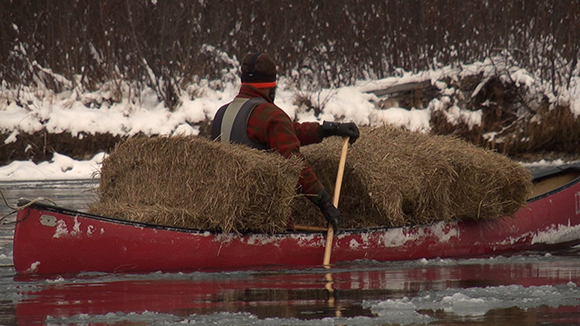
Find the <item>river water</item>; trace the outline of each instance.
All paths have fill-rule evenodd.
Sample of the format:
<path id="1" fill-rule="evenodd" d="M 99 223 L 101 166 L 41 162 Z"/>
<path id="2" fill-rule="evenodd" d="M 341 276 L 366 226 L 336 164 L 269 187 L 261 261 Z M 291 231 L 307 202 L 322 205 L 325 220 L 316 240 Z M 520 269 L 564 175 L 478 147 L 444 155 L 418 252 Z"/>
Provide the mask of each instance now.
<path id="1" fill-rule="evenodd" d="M 330 271 L 322 268 L 213 272 L 126 274 L 87 273 L 76 275 L 41 277 L 25 277 L 16 275 L 12 263 L 12 243 L 15 215 L 7 215 L 0 227 L 0 325 L 177 325 L 184 324 L 207 325 L 519 325 L 580 325 L 580 248 L 572 248 L 557 252 L 528 252 L 515 255 L 464 259 L 440 259 L 382 263 L 366 261 L 333 267 Z M 69 181 L 13 182 L 0 182 L 0 188 L 7 197 L 10 205 L 15 205 L 18 198 L 48 197 L 61 206 L 84 210 L 94 199 L 95 182 L 90 180 Z M 0 207 L 0 219 L 12 211 L 2 203 Z"/>

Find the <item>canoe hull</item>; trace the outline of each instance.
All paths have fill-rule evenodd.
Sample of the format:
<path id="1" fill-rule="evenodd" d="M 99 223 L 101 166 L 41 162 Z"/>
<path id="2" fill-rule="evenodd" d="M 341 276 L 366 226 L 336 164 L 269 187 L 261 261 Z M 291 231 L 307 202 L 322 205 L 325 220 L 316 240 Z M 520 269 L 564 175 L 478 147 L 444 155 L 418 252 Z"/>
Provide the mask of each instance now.
<path id="1" fill-rule="evenodd" d="M 16 271 L 20 274 L 55 274 L 89 272 L 126 272 L 181 271 L 216 269 L 246 269 L 269 266 L 295 267 L 302 266 L 320 266 L 324 259 L 325 233 L 290 232 L 272 235 L 256 234 L 223 234 L 143 224 L 87 214 L 52 206 L 34 204 L 19 211 L 15 230 L 13 254 Z M 424 226 L 354 230 L 343 230 L 333 241 L 331 264 L 364 260 L 385 261 L 482 256 L 529 250 L 557 249 L 580 244 L 580 180 L 576 180 L 557 190 L 535 198 L 512 217 L 504 217 L 494 221 L 453 221 Z"/>

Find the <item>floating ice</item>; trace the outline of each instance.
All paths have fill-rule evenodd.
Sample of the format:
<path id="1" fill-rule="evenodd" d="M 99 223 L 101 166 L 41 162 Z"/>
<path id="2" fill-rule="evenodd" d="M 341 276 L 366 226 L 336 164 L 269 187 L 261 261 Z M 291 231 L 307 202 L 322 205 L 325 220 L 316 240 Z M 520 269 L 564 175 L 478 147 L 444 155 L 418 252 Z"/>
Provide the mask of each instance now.
<path id="1" fill-rule="evenodd" d="M 426 291 L 414 298 L 391 299 L 379 302 L 364 302 L 363 306 L 369 307 L 373 313 L 379 316 L 392 316 L 396 318 L 403 314 L 408 317 L 418 318 L 419 311 L 431 310 L 435 311 L 440 310 L 460 316 L 481 316 L 494 309 L 504 309 L 514 307 L 525 309 L 533 308 L 545 305 L 550 307 L 573 306 L 580 304 L 580 291 L 575 283 L 570 282 L 554 286 L 545 285 L 525 287 L 521 285 L 493 286 L 482 288 L 448 289 L 437 291 Z M 396 323 L 401 323 L 401 321 L 392 321 Z"/>

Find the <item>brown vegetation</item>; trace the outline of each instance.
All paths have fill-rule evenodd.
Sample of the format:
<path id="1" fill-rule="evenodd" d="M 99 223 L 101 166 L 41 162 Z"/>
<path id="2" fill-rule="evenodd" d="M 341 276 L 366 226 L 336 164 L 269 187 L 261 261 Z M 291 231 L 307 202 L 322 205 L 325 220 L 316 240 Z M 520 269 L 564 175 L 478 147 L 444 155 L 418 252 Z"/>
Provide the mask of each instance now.
<path id="1" fill-rule="evenodd" d="M 443 108 L 438 108 L 432 112 L 430 123 L 432 134 L 448 134 L 457 136 L 478 146 L 494 150 L 514 158 L 522 158 L 527 154 L 542 158 L 541 153 L 550 152 L 558 152 L 564 157 L 580 157 L 580 116 L 576 117 L 572 112 L 569 104 L 551 104 L 545 96 L 535 99 L 541 94 L 533 94 L 526 86 L 519 86 L 514 82 L 503 82 L 499 80 L 499 76 L 485 80 L 479 79 L 468 87 L 464 84 L 457 87 L 460 91 L 453 95 L 449 105 Z M 463 121 L 449 122 L 446 116 L 453 104 L 464 110 L 473 111 L 482 110 L 482 120 L 480 124 L 473 125 Z M 477 86 L 481 87 L 476 96 L 470 98 Z"/>
<path id="2" fill-rule="evenodd" d="M 345 218 L 344 227 L 400 226 L 431 223 L 435 221 L 458 219 L 491 219 L 511 214 L 524 205 L 531 190 L 530 175 L 522 166 L 502 155 L 482 149 L 454 137 L 429 135 L 388 127 L 384 128 L 363 128 L 361 138 L 349 149 L 339 207 Z M 304 150 L 304 154 L 323 183 L 332 191 L 336 176 L 341 143 L 336 139 L 329 139 L 320 144 L 308 146 Z M 295 224 L 315 225 L 320 223 L 319 213 L 314 209 L 305 210 L 300 203 L 294 211 Z"/>
<path id="3" fill-rule="evenodd" d="M 0 79 L 11 85 L 30 84 L 42 81 L 55 92 L 62 86 L 45 69 L 63 76 L 84 88 L 93 90 L 101 83 L 120 78 L 152 87 L 169 108 L 176 105 L 175 99 L 195 77 L 217 79 L 232 65 L 221 53 L 230 58 L 256 51 L 266 51 L 278 60 L 280 71 L 288 77 L 295 70 L 310 83 L 323 87 L 344 85 L 366 77 L 380 78 L 393 75 L 399 69 L 416 72 L 444 65 L 474 62 L 500 54 L 511 53 L 516 64 L 531 71 L 538 72 L 541 79 L 549 81 L 555 90 L 560 85 L 568 86 L 577 64 L 580 47 L 580 1 L 516 0 L 507 2 L 483 0 L 426 2 L 418 0 L 359 1 L 305 0 L 288 2 L 284 0 L 254 1 L 90 1 L 62 0 L 56 3 L 40 0 L 0 1 Z"/>
<path id="4" fill-rule="evenodd" d="M 297 225 L 325 225 L 318 210 L 302 196 L 297 197 L 295 191 L 301 164 L 297 159 L 287 160 L 277 154 L 257 151 L 243 146 L 217 143 L 198 137 L 137 137 L 121 143 L 103 164 L 97 202 L 89 210 L 94 213 L 153 223 L 228 232 L 232 231 L 277 232 L 285 230 L 291 215 Z M 501 155 L 478 148 L 465 142 L 449 136 L 433 136 L 392 128 L 364 128 L 360 140 L 353 145 L 348 156 L 340 208 L 345 218 L 344 227 L 398 226 L 430 223 L 441 220 L 464 219 L 491 219 L 511 214 L 524 205 L 531 187 L 530 176 L 524 168 Z M 332 193 L 340 151 L 340 140 L 328 139 L 322 143 L 306 147 L 305 155 L 321 180 Z"/>
<path id="5" fill-rule="evenodd" d="M 296 196 L 295 189 L 301 167 L 299 159 L 288 160 L 279 155 L 256 150 L 240 145 L 231 145 L 210 141 L 200 137 L 133 137 L 119 144 L 103 163 L 98 191 L 98 200 L 89 209 L 92 213 L 158 224 L 228 232 L 249 230 L 269 233 L 285 229 L 290 210 L 289 203 Z"/>
<path id="6" fill-rule="evenodd" d="M 512 65 L 533 72 L 535 78 L 548 84 L 554 94 L 569 87 L 573 76 L 577 75 L 580 46 L 580 0 L 560 1 L 535 0 L 500 2 L 483 0 L 426 2 L 417 0 L 359 1 L 265 1 L 87 1 L 63 0 L 55 3 L 38 0 L 0 1 L 0 79 L 4 86 L 19 91 L 24 84 L 49 89 L 57 93 L 74 88 L 75 92 L 108 91 L 107 102 L 121 102 L 120 85 L 126 83 L 140 90 L 150 86 L 169 109 L 179 106 L 179 96 L 195 88 L 200 79 L 218 81 L 212 87 L 218 88 L 235 76 L 235 59 L 248 52 L 267 51 L 277 59 L 280 74 L 294 79 L 298 90 L 345 85 L 361 79 L 373 79 L 396 75 L 402 70 L 416 72 L 447 66 L 461 68 L 462 63 L 478 62 L 491 57 L 502 57 Z M 451 124 L 441 111 L 432 112 L 431 127 L 434 134 L 453 134 L 476 144 L 517 158 L 538 157 L 538 153 L 555 152 L 567 156 L 579 153 L 580 123 L 562 103 L 553 108 L 542 98 L 537 106 L 529 103 L 523 88 L 498 78 L 499 74 L 485 82 L 482 75 L 463 76 L 460 80 L 443 80 L 465 94 L 455 103 L 464 110 L 483 110 L 483 124 L 472 129 L 465 123 Z M 0 130 L 0 165 L 14 160 L 31 159 L 36 162 L 49 159 L 54 151 L 76 158 L 87 157 L 99 151 L 109 151 L 120 136 L 85 134 L 83 138 L 68 133 L 56 134 L 40 131 L 32 135 L 21 133 L 15 142 L 3 143 L 13 130 Z M 424 107 L 438 94 L 431 84 L 429 89 L 411 91 L 394 99 L 401 107 Z M 296 102 L 320 114 L 324 99 L 318 103 L 298 94 Z M 482 82 L 484 87 L 472 98 L 472 92 Z M 25 106 L 25 100 L 15 96 L 16 105 Z M 516 114 L 521 109 L 530 113 L 523 117 Z M 85 103 L 98 109 L 101 103 Z M 385 100 L 378 106 L 390 104 Z M 491 132 L 498 134 L 489 139 Z"/>

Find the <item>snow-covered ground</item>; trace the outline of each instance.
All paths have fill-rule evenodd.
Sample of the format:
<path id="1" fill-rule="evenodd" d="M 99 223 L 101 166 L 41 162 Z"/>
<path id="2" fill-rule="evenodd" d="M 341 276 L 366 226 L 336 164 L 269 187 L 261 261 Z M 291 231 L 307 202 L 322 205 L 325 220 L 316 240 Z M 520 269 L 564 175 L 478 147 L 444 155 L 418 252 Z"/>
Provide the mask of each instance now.
<path id="1" fill-rule="evenodd" d="M 11 133 L 4 143 L 14 142 L 19 133 L 31 133 L 45 129 L 51 133 L 69 132 L 78 137 L 96 133 L 110 133 L 114 135 L 133 135 L 138 133 L 168 135 L 197 135 L 199 131 L 195 124 L 205 120 L 211 120 L 219 107 L 233 99 L 239 90 L 238 65 L 237 61 L 221 81 L 202 80 L 189 86 L 181 95 L 181 105 L 173 111 L 166 108 L 151 89 L 146 89 L 136 96 L 133 87 L 125 82 L 111 82 L 104 85 L 97 92 L 87 92 L 77 87 L 57 94 L 44 87 L 9 89 L 3 83 L 0 87 L 0 131 Z M 501 62 L 484 61 L 455 67 L 447 67 L 415 74 L 402 72 L 398 75 L 379 80 L 360 81 L 352 86 L 311 91 L 297 88 L 289 78 L 280 77 L 275 103 L 287 112 L 289 116 L 302 122 L 330 120 L 352 121 L 360 125 L 380 126 L 387 123 L 406 127 L 412 130 L 428 131 L 431 112 L 444 107 L 448 121 L 463 121 L 473 125 L 481 124 L 482 112 L 464 110 L 453 104 L 453 95 L 457 90 L 442 81 L 446 78 L 458 79 L 463 76 L 483 73 L 484 77 L 496 75 L 529 88 L 531 94 L 546 95 L 553 104 L 567 103 L 575 116 L 580 115 L 580 78 L 575 78 L 570 89 L 560 89 L 558 95 L 553 94 L 547 86 L 525 70 L 515 67 L 501 66 Z M 106 153 L 99 153 L 87 161 L 77 161 L 63 155 L 56 153 L 50 162 L 36 164 L 30 161 L 16 161 L 0 168 L 0 180 L 90 179 L 98 169 Z M 428 107 L 423 109 L 393 107 L 383 110 L 375 106 L 379 99 L 371 91 L 399 84 L 428 81 L 440 89 L 442 96 L 432 100 Z M 322 112 L 317 118 L 312 111 L 294 104 L 297 94 L 309 96 L 314 106 L 324 107 Z M 58 79 L 64 79 L 45 68 L 44 72 Z M 121 94 L 121 101 L 111 100 Z"/>

